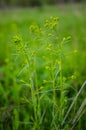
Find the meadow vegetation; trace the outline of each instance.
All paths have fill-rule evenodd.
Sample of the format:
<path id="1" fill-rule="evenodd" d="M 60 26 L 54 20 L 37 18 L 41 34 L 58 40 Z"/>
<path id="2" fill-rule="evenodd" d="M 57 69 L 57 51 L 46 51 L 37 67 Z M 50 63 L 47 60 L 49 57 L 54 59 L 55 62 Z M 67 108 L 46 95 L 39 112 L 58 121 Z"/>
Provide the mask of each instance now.
<path id="1" fill-rule="evenodd" d="M 59 6 L 45 6 L 45 7 L 18 9 L 0 10 L 0 130 L 74 130 L 85 130 L 86 128 L 86 80 L 86 70 L 85 72 L 86 64 L 85 60 L 86 58 L 86 17 L 85 19 L 86 11 L 86 5 L 61 5 Z"/>

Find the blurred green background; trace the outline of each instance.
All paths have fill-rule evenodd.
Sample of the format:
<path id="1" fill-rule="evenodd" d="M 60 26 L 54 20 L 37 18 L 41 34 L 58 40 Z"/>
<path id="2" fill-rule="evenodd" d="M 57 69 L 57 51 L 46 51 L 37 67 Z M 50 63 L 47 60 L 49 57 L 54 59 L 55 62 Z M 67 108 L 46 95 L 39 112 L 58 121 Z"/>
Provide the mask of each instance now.
<path id="1" fill-rule="evenodd" d="M 29 27 L 32 23 L 36 22 L 40 25 L 42 26 L 43 25 L 43 21 L 51 16 L 58 16 L 60 20 L 59 21 L 58 29 L 57 33 L 60 38 L 70 36 L 72 37 L 72 41 L 69 45 L 69 48 L 67 48 L 69 52 L 70 58 L 71 59 L 67 61 L 64 61 L 64 75 L 68 77 L 75 73 L 76 79 L 73 80 L 69 82 L 74 88 L 78 91 L 83 83 L 86 79 L 86 5 L 85 0 L 42 0 L 44 1 L 38 0 L 0 0 L 0 120 L 2 120 L 2 113 L 6 111 L 5 109 L 8 109 L 13 102 L 17 102 L 19 97 L 19 92 L 18 94 L 20 88 L 12 89 L 12 82 L 14 82 L 16 75 L 16 70 L 12 70 L 16 67 L 12 67 L 15 66 L 13 62 L 8 63 L 11 56 L 12 48 L 11 46 L 12 42 L 12 37 L 15 35 L 19 34 L 23 38 L 25 42 L 29 41 L 30 38 L 29 33 Z M 86 119 L 86 114 L 85 112 L 85 116 L 81 118 L 80 122 L 79 122 L 77 128 L 76 126 L 75 130 L 85 130 L 86 128 L 86 123 L 85 125 Z M 80 102 L 79 101 L 78 106 L 83 100 L 86 96 L 86 88 L 81 95 Z M 0 123 L 0 129 L 2 130 L 6 130 L 2 128 L 2 123 Z M 72 53 L 75 50 L 77 50 L 77 54 Z M 13 93 L 13 99 L 11 99 L 12 95 Z M 24 129 L 26 130 L 29 128 L 27 127 Z M 22 130 L 23 126 L 22 125 L 21 130 Z M 17 100 L 14 98 L 17 97 Z M 23 113 L 26 114 L 28 113 Z"/>

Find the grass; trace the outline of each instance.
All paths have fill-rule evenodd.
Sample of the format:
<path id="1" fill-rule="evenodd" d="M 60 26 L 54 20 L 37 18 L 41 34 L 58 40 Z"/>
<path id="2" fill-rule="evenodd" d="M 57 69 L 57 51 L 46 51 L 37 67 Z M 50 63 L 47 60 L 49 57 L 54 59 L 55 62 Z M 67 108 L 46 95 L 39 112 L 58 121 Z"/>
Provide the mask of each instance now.
<path id="1" fill-rule="evenodd" d="M 3 130 L 29 130 L 27 129 L 34 130 L 57 130 L 61 129 L 68 130 L 68 129 L 83 130 L 86 128 L 85 124 L 86 120 L 85 116 L 82 116 L 83 112 L 86 116 L 85 108 L 86 104 L 85 95 L 85 83 L 82 87 L 83 82 L 86 80 L 86 74 L 85 70 L 86 62 L 85 64 L 86 54 L 85 50 L 86 48 L 85 42 L 86 42 L 85 34 L 86 26 L 85 27 L 86 20 L 85 16 L 86 12 L 85 5 L 63 5 L 59 6 L 56 6 L 36 8 L 24 9 L 18 9 L 0 10 L 0 37 L 1 41 L 0 46 L 0 104 L 0 129 Z M 70 105 L 72 105 L 70 114 L 68 111 L 70 111 Z M 50 16 L 56 16 L 51 18 Z M 82 92 L 80 90 L 83 88 Z"/>

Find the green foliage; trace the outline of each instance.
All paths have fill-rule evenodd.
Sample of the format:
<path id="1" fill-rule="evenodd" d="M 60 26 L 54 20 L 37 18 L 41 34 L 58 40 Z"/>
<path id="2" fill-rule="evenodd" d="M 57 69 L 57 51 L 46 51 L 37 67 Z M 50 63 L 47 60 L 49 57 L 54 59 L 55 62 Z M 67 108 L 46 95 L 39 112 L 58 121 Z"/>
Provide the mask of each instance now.
<path id="1" fill-rule="evenodd" d="M 85 37 L 84 39 L 85 33 L 85 17 L 75 16 L 78 14 L 72 14 L 70 7 L 66 15 L 63 11 L 59 13 L 60 21 L 55 15 L 57 8 L 53 7 L 48 7 L 43 10 L 40 13 L 39 9 L 29 10 L 31 17 L 28 18 L 27 15 L 28 10 L 9 11 L 9 15 L 1 18 L 3 22 L 0 21 L 0 30 L 4 33 L 0 33 L 2 51 L 1 58 L 4 54 L 4 61 L 3 58 L 0 62 L 0 122 L 0 129 L 3 130 L 3 128 L 7 130 L 13 129 L 14 130 L 29 130 L 27 129 L 34 130 L 57 130 L 62 129 L 67 130 L 75 125 L 73 129 L 84 130 L 86 126 L 85 123 L 85 115 L 83 118 L 83 112 L 86 116 L 85 109 L 85 83 L 82 92 L 80 90 L 81 85 L 85 79 L 85 64 L 84 60 L 86 56 L 85 53 Z M 75 119 L 73 118 L 77 116 L 78 109 L 82 112 L 79 116 L 80 118 L 76 125 L 73 123 Z M 67 113 L 71 105 L 74 101 L 74 106 L 72 107 L 71 112 L 68 114 Z M 80 109 L 81 104 L 84 104 L 83 109 Z M 68 115 L 66 120 L 64 120 L 66 115 Z M 7 49 L 4 49 L 6 43 Z M 3 12 L 1 12 L 1 16 L 2 16 Z M 15 12 L 17 13 L 15 18 Z M 77 100 L 76 102 L 76 97 L 78 97 Z M 85 13 L 83 9 L 83 14 Z M 53 16 L 48 16 L 52 14 Z M 77 96 L 79 92 L 80 94 Z M 48 14 L 45 13 L 48 12 Z M 75 19 L 75 21 L 72 20 Z"/>
<path id="2" fill-rule="evenodd" d="M 34 42 L 30 45 L 21 40 L 22 38 L 18 36 L 14 36 L 13 39 L 13 47 L 14 49 L 16 45 L 16 54 L 20 55 L 15 57 L 18 58 L 18 63 L 20 62 L 23 67 L 19 72 L 17 78 L 18 79 L 20 83 L 22 79 L 23 80 L 23 84 L 21 82 L 21 86 L 27 84 L 27 89 L 29 93 L 30 102 L 26 95 L 23 96 L 27 99 L 26 104 L 28 100 L 28 104 L 31 106 L 31 110 L 28 108 L 31 111 L 33 112 L 29 113 L 28 113 L 33 120 L 33 122 L 32 120 L 33 126 L 30 127 L 33 129 L 38 129 L 36 130 L 44 129 L 43 126 L 45 127 L 47 124 L 47 129 L 60 129 L 62 128 L 61 124 L 64 116 L 67 102 L 67 94 L 66 92 L 68 88 L 63 84 L 65 84 L 65 80 L 63 80 L 63 55 L 65 55 L 65 53 L 63 53 L 64 45 L 65 43 L 69 41 L 70 37 L 64 38 L 63 37 L 62 41 L 57 41 L 58 37 L 56 35 L 56 27 L 58 23 L 58 18 L 56 17 L 50 17 L 50 19 L 45 21 L 44 28 L 39 27 L 39 25 L 35 24 L 31 25 L 30 28 L 31 33 L 33 33 L 34 38 L 30 40 Z M 47 117 L 48 116 L 45 110 L 46 109 L 50 109 L 51 115 L 50 114 L 51 121 L 50 125 L 47 121 L 45 126 L 45 120 L 48 120 Z M 44 108 L 44 103 L 45 105 L 47 100 L 50 100 L 49 103 L 47 101 L 47 107 L 49 108 Z M 41 40 L 46 38 L 46 42 L 45 43 Z M 54 39 L 55 43 L 51 40 L 54 36 Z M 14 92 L 14 94 L 17 93 L 16 98 L 18 94 L 17 92 L 16 92 Z M 16 68 L 19 68 L 17 63 L 16 66 L 17 64 Z M 51 35 L 48 35 L 48 33 L 51 33 Z M 47 92 L 47 97 L 45 92 L 45 91 Z M 66 124 L 65 123 L 64 130 L 66 126 Z M 22 63 L 22 59 L 23 57 L 23 61 Z M 31 120 L 30 118 L 28 121 Z M 43 75 L 42 76 L 42 77 L 39 76 Z M 51 91 L 51 92 L 48 91 L 52 90 Z M 17 101 L 19 100 L 17 99 L 16 99 Z M 42 74 L 41 72 L 42 69 Z"/>

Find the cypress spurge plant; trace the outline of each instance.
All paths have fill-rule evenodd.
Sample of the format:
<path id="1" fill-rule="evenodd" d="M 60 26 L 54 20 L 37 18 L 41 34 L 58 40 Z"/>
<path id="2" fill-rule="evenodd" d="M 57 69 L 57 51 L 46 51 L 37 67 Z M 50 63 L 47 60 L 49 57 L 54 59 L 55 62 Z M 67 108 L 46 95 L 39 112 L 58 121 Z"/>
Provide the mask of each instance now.
<path id="1" fill-rule="evenodd" d="M 55 130 L 66 129 L 67 125 L 65 124 L 63 129 L 62 122 L 63 118 L 66 111 L 67 103 L 67 98 L 69 98 L 65 95 L 67 94 L 66 90 L 69 88 L 65 87 L 65 83 L 66 79 L 63 74 L 63 63 L 65 55 L 65 53 L 64 48 L 65 44 L 69 42 L 71 38 L 70 37 L 59 39 L 57 34 L 57 27 L 59 20 L 57 17 L 49 17 L 51 18 L 47 19 L 42 27 L 38 24 L 36 23 L 31 25 L 30 28 L 30 41 L 26 43 L 25 43 L 21 37 L 17 35 L 13 37 L 13 45 L 14 43 L 13 49 L 14 53 L 13 56 L 15 56 L 16 68 L 17 69 L 18 69 L 16 76 L 16 81 L 20 84 L 22 85 L 22 92 L 25 86 L 27 88 L 26 93 L 22 94 L 21 98 L 27 105 L 28 110 L 27 113 L 29 118 L 27 118 L 28 125 L 31 130 Z M 24 121 L 23 119 L 23 123 L 25 123 Z"/>

